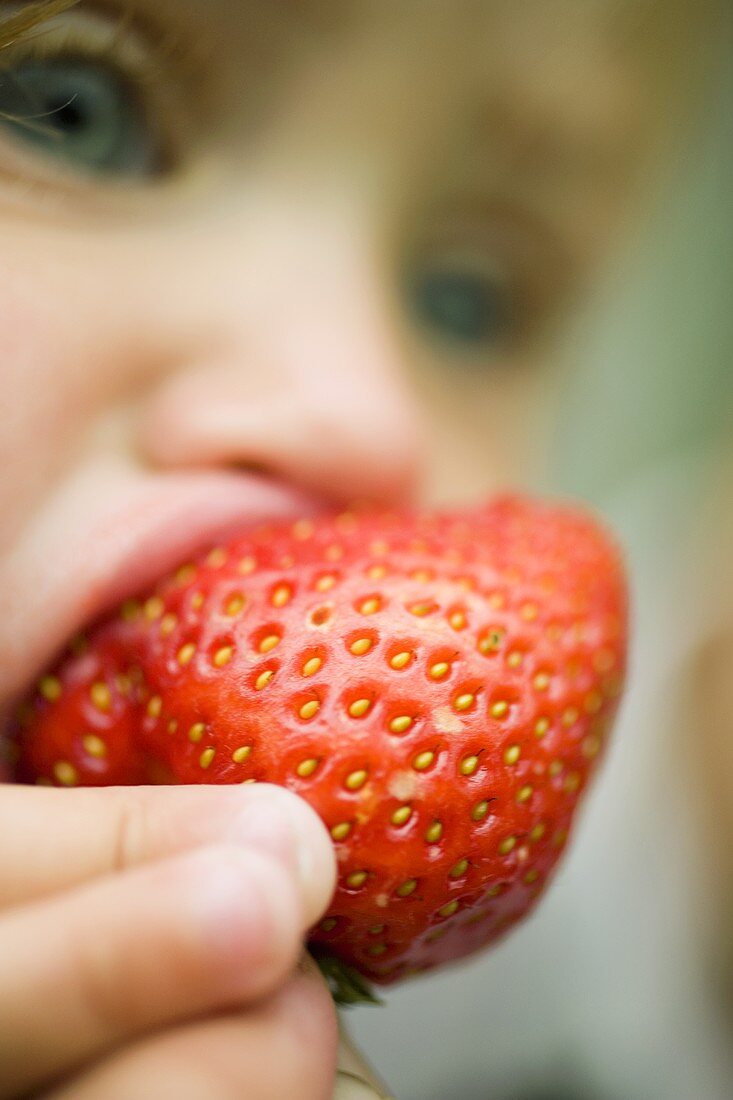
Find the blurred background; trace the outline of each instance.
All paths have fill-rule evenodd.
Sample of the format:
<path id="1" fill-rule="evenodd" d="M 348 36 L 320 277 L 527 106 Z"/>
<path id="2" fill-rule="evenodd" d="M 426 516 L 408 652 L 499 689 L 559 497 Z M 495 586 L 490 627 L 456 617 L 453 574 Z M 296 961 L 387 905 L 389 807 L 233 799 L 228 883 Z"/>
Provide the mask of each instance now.
<path id="1" fill-rule="evenodd" d="M 559 417 L 546 466 L 537 473 L 538 489 L 582 496 L 608 515 L 627 547 L 634 586 L 636 636 L 629 693 L 606 768 L 589 799 L 568 858 L 534 917 L 484 958 L 388 992 L 385 1009 L 359 1008 L 348 1016 L 354 1034 L 402 1100 L 719 1100 L 733 1096 L 733 1032 L 721 985 L 728 983 L 730 955 L 721 940 L 718 908 L 723 902 L 702 871 L 711 840 L 698 830 L 700 792 L 686 770 L 687 753 L 712 755 L 712 768 L 726 766 L 705 739 L 699 708 L 686 713 L 680 689 L 711 626 L 705 587 L 707 566 L 700 549 L 717 535 L 710 517 L 732 506 L 733 487 L 725 492 L 733 393 L 733 67 L 728 60 L 679 155 L 677 166 L 638 224 L 633 243 L 613 269 L 592 309 L 583 315 L 558 357 L 565 417 Z M 712 837 L 723 859 L 733 862 L 733 837 Z"/>

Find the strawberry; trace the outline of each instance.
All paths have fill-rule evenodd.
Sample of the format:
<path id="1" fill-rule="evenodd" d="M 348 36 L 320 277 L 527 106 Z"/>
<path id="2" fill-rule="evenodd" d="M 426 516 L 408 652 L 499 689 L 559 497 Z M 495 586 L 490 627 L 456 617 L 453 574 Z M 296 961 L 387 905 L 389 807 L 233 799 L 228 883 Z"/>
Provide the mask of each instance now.
<path id="1" fill-rule="evenodd" d="M 475 512 L 434 514 L 347 514 L 251 530 L 183 567 L 91 630 L 38 686 L 18 735 L 17 779 L 45 784 L 240 783 L 267 781 L 291 788 L 316 808 L 334 839 L 341 874 L 329 913 L 312 933 L 314 947 L 381 983 L 470 953 L 494 941 L 529 910 L 546 885 L 569 834 L 573 813 L 603 746 L 621 687 L 625 655 L 626 595 L 619 555 L 593 521 L 574 510 L 506 496 Z"/>

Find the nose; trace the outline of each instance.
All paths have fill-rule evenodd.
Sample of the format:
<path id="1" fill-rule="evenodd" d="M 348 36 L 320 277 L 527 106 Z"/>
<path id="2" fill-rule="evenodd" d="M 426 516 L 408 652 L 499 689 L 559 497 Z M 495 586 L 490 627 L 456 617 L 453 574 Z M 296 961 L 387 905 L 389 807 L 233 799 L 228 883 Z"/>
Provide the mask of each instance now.
<path id="1" fill-rule="evenodd" d="M 191 255 L 180 261 L 186 271 L 201 271 L 187 306 L 189 338 L 173 366 L 149 396 L 142 421 L 141 443 L 148 460 L 162 467 L 220 466 L 254 468 L 338 503 L 360 500 L 396 501 L 409 496 L 419 478 L 422 454 L 420 421 L 386 292 L 387 281 L 369 247 L 352 227 L 329 232 L 311 225 L 306 233 L 285 228 L 281 219 L 277 226 L 263 226 L 234 245 L 206 241 L 207 258 Z M 195 337 L 191 332 L 190 314 L 201 319 Z"/>

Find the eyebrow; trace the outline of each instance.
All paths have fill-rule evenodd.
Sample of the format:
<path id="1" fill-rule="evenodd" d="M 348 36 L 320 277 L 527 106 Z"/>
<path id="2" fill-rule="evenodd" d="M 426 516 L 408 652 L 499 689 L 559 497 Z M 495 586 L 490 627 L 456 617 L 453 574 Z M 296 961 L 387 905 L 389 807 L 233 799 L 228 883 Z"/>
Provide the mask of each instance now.
<path id="1" fill-rule="evenodd" d="M 598 104 L 586 119 L 571 96 L 546 97 L 541 103 L 529 97 L 519 97 L 508 88 L 495 96 L 484 100 L 474 115 L 472 130 L 484 146 L 490 145 L 496 150 L 497 138 L 502 142 L 509 170 L 529 174 L 555 170 L 590 177 L 602 177 L 610 181 L 622 175 L 644 133 L 645 112 L 641 106 L 636 113 L 629 108 L 639 97 L 619 95 L 617 103 Z"/>

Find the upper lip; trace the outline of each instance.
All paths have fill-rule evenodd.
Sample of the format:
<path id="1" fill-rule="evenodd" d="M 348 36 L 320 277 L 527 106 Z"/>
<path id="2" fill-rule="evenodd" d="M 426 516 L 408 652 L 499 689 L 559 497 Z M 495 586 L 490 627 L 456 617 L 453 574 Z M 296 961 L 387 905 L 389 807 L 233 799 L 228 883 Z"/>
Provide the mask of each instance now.
<path id="1" fill-rule="evenodd" d="M 36 590 L 21 577 L 16 619 L 27 609 L 19 645 L 13 638 L 13 652 L 4 663 L 9 682 L 0 685 L 0 721 L 3 725 L 17 700 L 25 695 L 36 676 L 55 659 L 67 640 L 123 600 L 140 593 L 188 557 L 244 529 L 272 519 L 294 519 L 323 509 L 312 497 L 258 475 L 204 472 L 192 474 L 167 474 L 148 478 L 125 495 L 124 502 L 106 509 L 82 531 L 75 530 L 63 547 L 48 547 L 54 563 L 47 579 L 37 578 Z M 13 627 L 13 610 L 11 606 L 9 630 Z"/>

